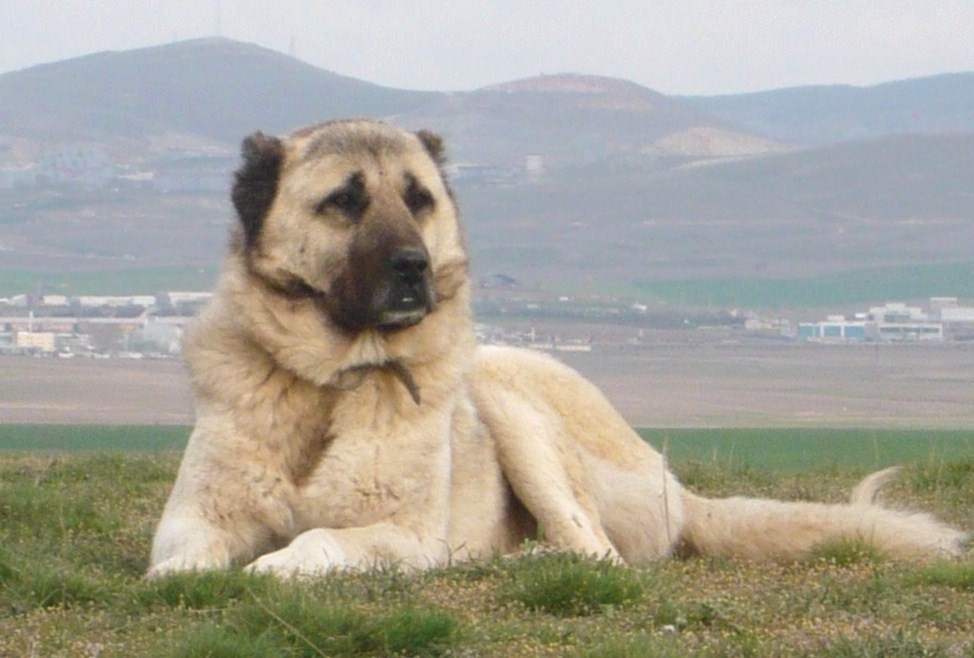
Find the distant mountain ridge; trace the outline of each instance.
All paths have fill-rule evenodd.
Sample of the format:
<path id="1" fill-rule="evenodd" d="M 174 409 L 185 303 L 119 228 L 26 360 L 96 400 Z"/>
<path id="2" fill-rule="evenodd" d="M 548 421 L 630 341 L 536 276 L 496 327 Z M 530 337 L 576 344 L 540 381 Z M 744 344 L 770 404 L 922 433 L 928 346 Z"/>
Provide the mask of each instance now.
<path id="1" fill-rule="evenodd" d="M 327 71 L 262 47 L 219 38 L 206 38 L 123 52 L 104 52 L 0 75 L 0 134 L 44 140 L 80 141 L 93 139 L 136 138 L 176 131 L 235 144 L 244 136 L 258 129 L 279 134 L 329 117 L 353 115 L 388 116 L 430 101 L 443 94 L 389 89 Z"/>
<path id="2" fill-rule="evenodd" d="M 775 139 L 807 145 L 817 145 L 869 139 L 895 134 L 921 133 L 925 134 L 974 133 L 974 72 L 960 72 L 892 82 L 866 87 L 838 86 L 819 86 L 792 88 L 729 96 L 699 97 L 680 97 L 682 101 L 702 112 L 707 113 L 752 132 Z"/>
<path id="3" fill-rule="evenodd" d="M 446 134 L 458 159 L 499 164 L 515 163 L 532 154 L 544 154 L 550 164 L 593 161 L 601 158 L 681 155 L 691 157 L 725 157 L 780 152 L 785 144 L 816 145 L 908 133 L 974 132 L 974 71 L 863 87 L 809 87 L 718 97 L 669 97 L 626 80 L 579 74 L 557 74 L 504 82 L 467 92 L 421 92 L 392 89 L 326 71 L 270 49 L 222 38 L 205 38 L 121 52 L 104 52 L 0 74 L 0 136 L 46 142 L 72 142 L 191 138 L 235 146 L 243 136 L 258 129 L 277 134 L 324 119 L 348 116 L 391 118 L 405 125 L 431 127 Z"/>
<path id="4" fill-rule="evenodd" d="M 232 216 L 227 191 L 240 139 L 257 129 L 276 134 L 329 118 L 352 116 L 383 118 L 408 128 L 432 128 L 446 137 L 454 183 L 465 216 L 476 272 L 508 274 L 526 283 L 558 287 L 720 276 L 789 276 L 915 263 L 970 262 L 974 233 L 974 72 L 939 76 L 864 88 L 834 87 L 799 88 L 728 97 L 670 97 L 626 80 L 572 73 L 538 76 L 461 92 L 421 92 L 391 89 L 325 71 L 265 48 L 223 39 L 202 39 L 124 52 L 102 53 L 0 75 L 0 250 L 4 269 L 51 269 L 210 265 L 219 258 Z M 88 175 L 56 179 L 64 170 Z"/>
<path id="5" fill-rule="evenodd" d="M 704 128 L 713 139 L 727 133 L 721 152 L 762 152 L 778 148 L 771 140 L 755 138 L 704 115 L 688 105 L 628 81 L 589 75 L 563 74 L 509 82 L 467 92 L 419 92 L 390 89 L 323 70 L 265 48 L 218 38 L 207 38 L 122 52 L 104 52 L 0 75 L 0 97 L 11 100 L 0 104 L 0 135 L 40 142 L 125 142 L 131 146 L 114 150 L 143 157 L 132 141 L 162 148 L 174 144 L 219 142 L 234 147 L 243 136 L 259 129 L 276 134 L 329 118 L 351 116 L 389 118 L 410 127 L 431 127 L 445 135 L 457 160 L 504 166 L 519 165 L 529 155 L 541 154 L 550 168 L 605 158 L 666 155 L 713 156 L 701 139 L 680 142 L 664 141 L 667 136 Z"/>
<path id="6" fill-rule="evenodd" d="M 683 103 L 626 80 L 578 74 L 559 74 L 534 77 L 452 94 L 433 103 L 417 107 L 400 115 L 396 120 L 410 127 L 433 126 L 453 144 L 459 159 L 514 166 L 533 154 L 544 156 L 546 166 L 569 167 L 601 160 L 636 159 L 650 166 L 659 156 L 711 157 L 718 155 L 701 142 L 677 142 L 666 138 L 702 130 L 737 146 L 728 152 L 726 145 L 721 155 L 737 155 L 772 152 L 782 147 L 771 140 L 750 136 Z"/>

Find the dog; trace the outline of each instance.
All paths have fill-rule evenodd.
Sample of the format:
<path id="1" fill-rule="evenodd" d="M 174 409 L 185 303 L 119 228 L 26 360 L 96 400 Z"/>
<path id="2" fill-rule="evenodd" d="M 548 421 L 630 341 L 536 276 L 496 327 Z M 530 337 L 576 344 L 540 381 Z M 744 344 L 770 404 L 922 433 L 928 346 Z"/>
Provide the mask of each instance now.
<path id="1" fill-rule="evenodd" d="M 154 537 L 148 577 L 245 565 L 251 571 L 293 577 L 387 565 L 412 570 L 513 552 L 530 539 L 561 549 L 640 565 L 680 553 L 738 556 L 760 560 L 799 560 L 824 541 L 864 540 L 896 557 L 960 555 L 967 535 L 928 515 L 882 508 L 873 499 L 892 470 L 866 477 L 846 504 L 797 503 L 745 498 L 707 499 L 682 488 L 660 453 L 641 440 L 595 386 L 555 359 L 527 350 L 476 345 L 470 306 L 469 262 L 455 198 L 447 182 L 443 141 L 430 131 L 410 132 L 372 120 L 340 120 L 312 126 L 280 138 L 257 133 L 246 138 L 231 197 L 238 216 L 214 297 L 186 337 L 184 349 L 195 397 L 197 420 Z"/>

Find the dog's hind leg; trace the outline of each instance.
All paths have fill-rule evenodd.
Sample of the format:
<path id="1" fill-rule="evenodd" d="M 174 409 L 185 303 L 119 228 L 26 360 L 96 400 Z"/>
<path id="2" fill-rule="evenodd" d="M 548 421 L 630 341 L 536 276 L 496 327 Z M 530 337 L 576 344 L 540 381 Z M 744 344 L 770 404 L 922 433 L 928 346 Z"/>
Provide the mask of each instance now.
<path id="1" fill-rule="evenodd" d="M 618 558 L 618 552 L 604 532 L 596 503 L 591 494 L 593 489 L 579 457 L 562 424 L 551 414 L 533 407 L 514 391 L 493 387 L 487 394 L 490 400 L 479 406 L 479 411 L 497 445 L 502 470 L 516 496 L 536 520 L 542 540 L 553 547 L 601 557 Z"/>

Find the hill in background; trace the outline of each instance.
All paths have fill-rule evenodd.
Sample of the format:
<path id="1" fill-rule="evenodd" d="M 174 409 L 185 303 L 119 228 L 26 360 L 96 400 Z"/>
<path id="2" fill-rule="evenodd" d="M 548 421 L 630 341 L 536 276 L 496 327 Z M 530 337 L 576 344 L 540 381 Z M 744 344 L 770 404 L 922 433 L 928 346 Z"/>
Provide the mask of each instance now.
<path id="1" fill-rule="evenodd" d="M 974 132 L 974 72 L 938 75 L 917 79 L 891 82 L 864 88 L 848 86 L 812 86 L 730 96 L 700 97 L 682 97 L 682 101 L 701 111 L 753 132 L 777 139 L 808 145 L 818 145 L 876 138 L 893 134 L 946 134 Z"/>
<path id="2" fill-rule="evenodd" d="M 863 88 L 821 87 L 712 98 L 668 97 L 625 80 L 573 74 L 540 76 L 465 92 L 419 92 L 390 89 L 328 72 L 267 49 L 224 39 L 204 39 L 124 52 L 102 53 L 0 75 L 0 247 L 4 269 L 44 271 L 212 266 L 219 258 L 232 215 L 227 192 L 240 138 L 257 129 L 276 134 L 329 118 L 351 116 L 383 118 L 409 128 L 429 127 L 446 136 L 454 182 L 465 216 L 477 275 L 503 273 L 524 283 L 558 289 L 607 290 L 677 279 L 814 276 L 852 269 L 970 262 L 974 225 L 974 73 L 947 75 Z M 974 296 L 969 290 L 943 290 L 942 294 Z"/>
<path id="3" fill-rule="evenodd" d="M 44 142 L 111 141 L 121 139 L 142 142 L 175 134 L 235 145 L 246 135 L 259 129 L 276 134 L 331 117 L 352 115 L 387 116 L 433 100 L 443 94 L 395 90 L 329 72 L 265 48 L 220 38 L 194 40 L 123 52 L 105 52 L 0 75 L 0 134 Z"/>
<path id="4" fill-rule="evenodd" d="M 403 113 L 397 120 L 410 127 L 433 126 L 447 138 L 461 161 L 519 167 L 531 156 L 539 157 L 542 168 L 557 170 L 595 163 L 624 162 L 653 167 L 661 167 L 660 159 L 668 156 L 679 161 L 686 159 L 752 155 L 784 150 L 783 145 L 744 133 L 683 103 L 625 80 L 573 74 L 534 77 L 449 96 Z"/>

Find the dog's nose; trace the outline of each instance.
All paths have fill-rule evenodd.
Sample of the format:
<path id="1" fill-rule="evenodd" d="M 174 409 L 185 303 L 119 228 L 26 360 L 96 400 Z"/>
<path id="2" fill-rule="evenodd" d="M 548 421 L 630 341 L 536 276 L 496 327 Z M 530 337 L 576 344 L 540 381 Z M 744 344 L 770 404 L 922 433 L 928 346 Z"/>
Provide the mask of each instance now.
<path id="1" fill-rule="evenodd" d="M 421 281 L 427 269 L 429 264 L 427 255 L 423 250 L 411 247 L 403 247 L 393 253 L 390 260 L 392 269 L 405 283 L 415 284 Z"/>

